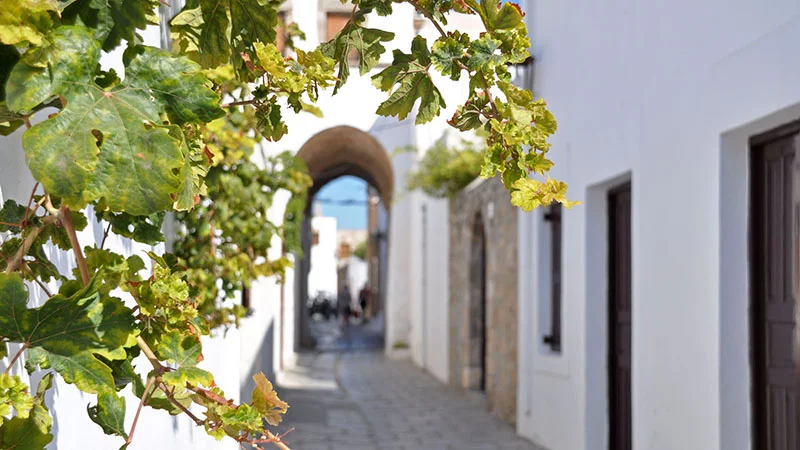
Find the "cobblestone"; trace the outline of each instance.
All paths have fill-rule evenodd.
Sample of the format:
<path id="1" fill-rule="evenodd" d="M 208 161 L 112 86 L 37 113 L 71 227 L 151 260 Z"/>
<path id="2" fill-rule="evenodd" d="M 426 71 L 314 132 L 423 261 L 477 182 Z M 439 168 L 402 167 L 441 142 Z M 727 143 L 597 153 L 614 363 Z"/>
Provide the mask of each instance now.
<path id="1" fill-rule="evenodd" d="M 283 374 L 278 381 L 278 392 L 291 406 L 279 431 L 295 428 L 284 440 L 295 450 L 375 449 L 380 450 L 443 450 L 447 449 L 542 450 L 515 435 L 513 427 L 489 414 L 484 396 L 475 393 L 460 391 L 447 386 L 405 360 L 390 360 L 378 351 L 314 353 L 302 354 L 297 367 Z"/>

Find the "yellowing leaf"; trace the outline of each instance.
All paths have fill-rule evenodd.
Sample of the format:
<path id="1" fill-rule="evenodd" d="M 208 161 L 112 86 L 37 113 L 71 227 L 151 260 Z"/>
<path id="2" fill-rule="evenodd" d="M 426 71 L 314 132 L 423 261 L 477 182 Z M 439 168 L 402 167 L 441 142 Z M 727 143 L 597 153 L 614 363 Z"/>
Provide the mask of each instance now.
<path id="1" fill-rule="evenodd" d="M 252 377 L 256 385 L 252 393 L 252 406 L 262 414 L 269 424 L 275 426 L 279 425 L 282 419 L 281 415 L 287 412 L 289 405 L 285 402 L 279 399 L 277 393 L 273 388 L 272 383 L 268 380 L 264 374 L 259 372 Z"/>

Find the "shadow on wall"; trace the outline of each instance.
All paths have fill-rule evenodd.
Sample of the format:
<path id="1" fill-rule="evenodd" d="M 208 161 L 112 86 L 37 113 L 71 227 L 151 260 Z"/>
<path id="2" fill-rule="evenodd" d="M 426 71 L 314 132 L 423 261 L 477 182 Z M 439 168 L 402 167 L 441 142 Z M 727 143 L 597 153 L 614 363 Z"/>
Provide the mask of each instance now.
<path id="1" fill-rule="evenodd" d="M 255 383 L 252 376 L 258 372 L 263 372 L 267 378 L 274 383 L 275 379 L 275 368 L 273 367 L 274 355 L 274 325 L 271 320 L 270 323 L 259 346 L 256 356 L 240 386 L 240 402 L 245 403 L 250 402 L 253 389 L 255 388 Z"/>

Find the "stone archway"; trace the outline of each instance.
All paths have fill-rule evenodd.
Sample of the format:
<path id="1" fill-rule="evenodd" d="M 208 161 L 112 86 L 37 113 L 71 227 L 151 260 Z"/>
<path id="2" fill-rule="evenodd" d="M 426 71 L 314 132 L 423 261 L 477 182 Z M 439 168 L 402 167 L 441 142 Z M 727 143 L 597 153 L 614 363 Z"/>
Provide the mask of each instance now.
<path id="1" fill-rule="evenodd" d="M 302 146 L 297 155 L 306 165 L 314 184 L 309 192 L 307 207 L 301 235 L 303 250 L 305 255 L 310 255 L 312 235 L 310 216 L 312 199 L 321 188 L 334 179 L 348 175 L 363 179 L 376 190 L 388 214 L 394 191 L 394 172 L 389 156 L 381 144 L 370 134 L 350 126 L 336 126 L 322 131 L 314 135 Z M 307 308 L 309 263 L 308 259 L 297 259 L 295 266 L 295 349 L 312 348 L 316 344 L 310 332 Z M 371 241 L 386 239 L 386 235 L 370 236 Z M 380 284 L 385 286 L 385 279 Z M 386 264 L 387 260 L 379 263 Z"/>

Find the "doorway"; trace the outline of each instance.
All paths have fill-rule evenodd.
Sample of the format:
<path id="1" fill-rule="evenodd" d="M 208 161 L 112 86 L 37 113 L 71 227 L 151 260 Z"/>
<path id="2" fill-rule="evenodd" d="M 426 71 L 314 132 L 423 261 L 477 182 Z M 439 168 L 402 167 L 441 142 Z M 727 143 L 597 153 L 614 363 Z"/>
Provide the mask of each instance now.
<path id="1" fill-rule="evenodd" d="M 631 330 L 632 324 L 631 233 L 631 183 L 628 182 L 611 189 L 608 194 L 609 242 L 608 282 L 609 326 L 608 362 L 609 374 L 609 450 L 632 450 L 632 411 L 631 388 L 632 344 Z"/>
<path id="2" fill-rule="evenodd" d="M 800 445 L 800 410 L 798 403 L 798 339 L 797 320 L 798 258 L 800 251 L 798 244 L 798 232 L 800 228 L 800 179 L 798 172 L 798 140 L 800 136 L 800 122 L 751 138 L 751 240 L 750 244 L 751 276 L 751 349 L 753 376 L 753 448 L 760 450 L 794 450 Z"/>
<path id="3" fill-rule="evenodd" d="M 486 248 L 484 224 L 479 212 L 474 219 L 470 252 L 470 263 L 469 268 L 470 274 L 470 316 L 470 379 L 469 388 L 486 391 L 486 350 L 487 346 L 486 337 L 487 321 L 486 316 L 487 312 L 486 301 Z"/>

